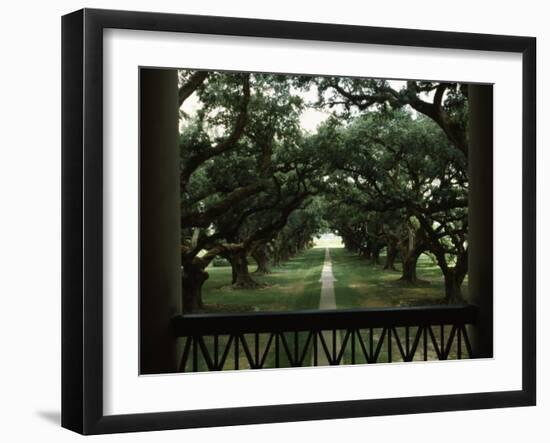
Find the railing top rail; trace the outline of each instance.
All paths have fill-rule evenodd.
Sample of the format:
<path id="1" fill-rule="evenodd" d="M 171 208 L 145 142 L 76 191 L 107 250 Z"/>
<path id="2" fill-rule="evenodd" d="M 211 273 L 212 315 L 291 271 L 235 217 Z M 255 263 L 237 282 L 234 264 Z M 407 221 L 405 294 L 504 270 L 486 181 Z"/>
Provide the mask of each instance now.
<path id="1" fill-rule="evenodd" d="M 175 317 L 172 324 L 176 336 L 209 335 L 216 335 L 261 332 L 282 332 L 339 329 L 353 329 L 373 327 L 387 327 L 420 326 L 447 324 L 459 325 L 464 324 L 476 324 L 477 307 L 473 305 L 439 305 L 399 308 L 379 308 L 336 310 L 308 310 L 285 312 L 267 312 L 220 314 L 188 314 Z"/>

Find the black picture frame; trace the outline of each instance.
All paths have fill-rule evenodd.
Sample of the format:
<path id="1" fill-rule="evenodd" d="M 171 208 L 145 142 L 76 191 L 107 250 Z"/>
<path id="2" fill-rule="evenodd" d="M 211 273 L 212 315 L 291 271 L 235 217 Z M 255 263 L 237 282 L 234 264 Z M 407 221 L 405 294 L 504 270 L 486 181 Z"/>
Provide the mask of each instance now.
<path id="1" fill-rule="evenodd" d="M 62 426 L 83 434 L 95 434 L 310 420 L 524 406 L 536 405 L 536 121 L 536 38 L 525 37 L 386 28 L 158 13 L 83 9 L 64 16 L 62 20 Z M 103 242 L 102 123 L 103 30 L 108 28 L 309 40 L 508 52 L 522 54 L 522 155 L 523 159 L 522 268 L 522 390 L 511 391 L 311 403 L 178 411 L 124 415 L 103 415 L 102 277 L 103 261 Z"/>

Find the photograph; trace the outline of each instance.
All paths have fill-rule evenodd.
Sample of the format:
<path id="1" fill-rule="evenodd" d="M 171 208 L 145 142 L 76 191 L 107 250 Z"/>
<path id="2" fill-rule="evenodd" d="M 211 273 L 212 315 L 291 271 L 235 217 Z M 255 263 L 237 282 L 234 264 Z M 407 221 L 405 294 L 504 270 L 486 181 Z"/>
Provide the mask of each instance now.
<path id="1" fill-rule="evenodd" d="M 60 87 L 61 273 L 51 273 L 61 286 L 61 341 L 50 355 L 61 356 L 61 426 L 83 435 L 167 430 L 167 439 L 179 438 L 176 430 L 200 428 L 226 438 L 231 427 L 244 425 L 252 441 L 265 438 L 265 425 L 289 432 L 268 434 L 273 441 L 295 439 L 297 427 L 329 440 L 368 429 L 372 438 L 386 438 L 389 427 L 398 439 L 431 440 L 402 422 L 424 423 L 433 435 L 463 439 L 461 432 L 448 434 L 458 420 L 468 420 L 475 435 L 525 437 L 525 429 L 537 430 L 541 415 L 537 374 L 540 359 L 537 314 L 539 264 L 538 227 L 541 174 L 537 174 L 537 117 L 537 68 L 543 21 L 524 20 L 527 12 L 508 13 L 506 28 L 475 3 L 442 16 L 437 8 L 404 8 L 370 5 L 363 19 L 355 4 L 350 8 L 299 8 L 295 1 L 287 13 L 264 15 L 224 4 L 225 12 L 195 5 L 196 11 L 159 7 L 159 11 L 86 8 L 62 14 L 60 72 L 52 72 Z M 28 149 L 19 149 L 25 165 L 52 174 L 43 164 L 49 153 L 29 163 Z M 36 186 L 26 199 L 18 199 L 18 208 L 37 208 Z M 13 71 L 24 79 L 36 74 L 36 69 Z M 46 118 L 38 118 L 38 128 L 50 127 Z"/>
<path id="2" fill-rule="evenodd" d="M 178 183 L 171 179 L 172 194 L 177 193 L 180 231 L 174 236 L 180 255 L 171 254 L 172 266 L 180 267 L 182 312 L 174 323 L 178 342 L 178 372 L 193 372 L 445 360 L 492 357 L 492 338 L 478 334 L 490 328 L 491 317 L 478 315 L 479 303 L 487 311 L 492 310 L 492 292 L 471 295 L 469 288 L 470 225 L 491 214 L 491 209 L 470 212 L 469 136 L 475 126 L 490 134 L 492 126 L 473 121 L 469 96 L 485 97 L 492 114 L 492 84 L 422 80 L 345 77 L 303 74 L 140 67 L 141 188 L 142 244 L 154 241 L 145 219 L 158 216 L 147 210 L 149 158 L 153 155 L 171 156 L 178 164 Z M 156 365 L 147 349 L 147 333 L 142 330 L 141 373 L 154 375 Z M 163 149 L 163 138 L 177 130 L 178 154 L 150 154 Z M 142 326 L 155 312 L 148 304 L 141 303 Z M 162 125 L 164 134 L 155 140 L 146 125 Z M 489 157 L 493 149 L 491 136 L 482 148 Z M 490 181 L 492 165 L 481 173 Z M 158 94 L 166 97 L 159 105 Z"/>
<path id="3" fill-rule="evenodd" d="M 2 293 L 0 402 L 3 418 L 0 440 L 9 443 L 152 443 L 300 443 L 334 443 L 344 438 L 391 443 L 550 443 L 550 385 L 550 322 L 544 321 L 550 300 L 550 145 L 550 67 L 549 6 L 540 1 L 509 2 L 394 0 L 388 2 L 207 0 L 195 2 L 131 0 L 29 1 L 3 3 L 0 143 Z"/>

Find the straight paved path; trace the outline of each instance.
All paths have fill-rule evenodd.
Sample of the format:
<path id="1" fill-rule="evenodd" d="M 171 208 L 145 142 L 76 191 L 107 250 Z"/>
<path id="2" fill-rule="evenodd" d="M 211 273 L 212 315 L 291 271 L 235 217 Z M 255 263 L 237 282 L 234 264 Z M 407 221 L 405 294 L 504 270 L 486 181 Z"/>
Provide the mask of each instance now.
<path id="1" fill-rule="evenodd" d="M 324 264 L 322 270 L 321 277 L 319 281 L 322 283 L 320 300 L 319 309 L 336 309 L 335 297 L 334 290 L 334 282 L 335 280 L 332 269 L 332 265 L 329 248 L 326 248 L 325 253 L 325 259 Z"/>
<path id="2" fill-rule="evenodd" d="M 320 310 L 325 310 L 336 309 L 334 286 L 334 281 L 336 281 L 333 274 L 329 247 L 325 249 L 325 259 L 321 274 L 320 281 L 322 283 L 319 307 Z M 319 337 L 317 342 L 318 356 L 318 366 L 328 365 L 329 363 L 325 355 L 324 348 Z M 332 345 L 332 331 L 326 331 L 322 333 L 325 342 L 330 351 Z M 336 350 L 339 352 L 341 345 L 340 333 L 336 332 Z M 342 358 L 341 364 L 343 364 L 343 360 Z"/>

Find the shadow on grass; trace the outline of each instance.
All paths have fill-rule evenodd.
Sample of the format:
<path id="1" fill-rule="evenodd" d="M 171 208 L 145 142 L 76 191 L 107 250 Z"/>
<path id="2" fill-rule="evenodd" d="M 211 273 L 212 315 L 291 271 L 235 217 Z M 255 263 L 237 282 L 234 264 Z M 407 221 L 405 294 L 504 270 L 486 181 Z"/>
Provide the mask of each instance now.
<path id="1" fill-rule="evenodd" d="M 384 270 L 383 265 L 373 264 L 344 249 L 330 250 L 333 262 L 333 270 L 337 281 L 335 285 L 336 304 L 338 308 L 398 307 L 446 304 L 444 284 L 444 278 L 438 266 L 428 256 L 421 256 L 418 263 L 417 270 L 419 281 L 412 283 L 401 280 L 401 272 L 393 270 Z M 385 257 L 381 257 L 382 264 Z"/>
<path id="2" fill-rule="evenodd" d="M 277 311 L 311 309 L 317 308 L 319 303 L 320 289 L 319 277 L 324 260 L 324 250 L 310 249 L 284 263 L 280 266 L 272 268 L 271 273 L 264 275 L 252 275 L 253 279 L 262 285 L 262 287 L 253 289 L 243 289 L 231 287 L 231 266 L 208 268 L 209 278 L 205 283 L 203 290 L 203 301 L 205 305 L 205 312 L 236 312 Z M 248 269 L 251 273 L 256 270 L 256 266 L 251 264 Z"/>

